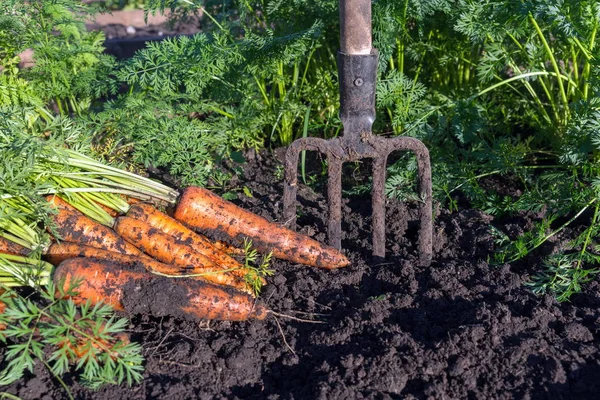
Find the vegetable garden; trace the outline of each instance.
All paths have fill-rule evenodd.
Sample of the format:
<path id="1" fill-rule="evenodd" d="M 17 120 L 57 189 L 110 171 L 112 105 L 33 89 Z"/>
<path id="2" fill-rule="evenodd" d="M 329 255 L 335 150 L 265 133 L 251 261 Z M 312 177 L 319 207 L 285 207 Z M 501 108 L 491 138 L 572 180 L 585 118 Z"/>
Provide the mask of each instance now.
<path id="1" fill-rule="evenodd" d="M 418 244 L 420 198 L 416 157 L 396 151 L 387 163 L 385 259 L 372 256 L 371 161 L 348 162 L 343 166 L 342 252 L 327 246 L 327 159 L 314 152 L 302 152 L 298 169 L 298 234 L 288 229 L 282 213 L 285 150 L 294 140 L 305 137 L 334 138 L 342 136 L 336 60 L 340 31 L 337 0 L 151 0 L 93 2 L 0 0 L 0 329 L 0 398 L 295 398 L 596 398 L 600 373 L 599 219 L 600 81 L 596 36 L 600 21 L 599 2 L 575 0 L 373 0 L 373 46 L 379 50 L 375 135 L 418 138 L 427 146 L 431 157 L 433 197 L 433 260 L 423 263 Z M 105 53 L 105 32 L 89 25 L 97 13 L 126 7 L 169 16 L 168 32 L 187 33 L 148 43 L 127 59 Z"/>

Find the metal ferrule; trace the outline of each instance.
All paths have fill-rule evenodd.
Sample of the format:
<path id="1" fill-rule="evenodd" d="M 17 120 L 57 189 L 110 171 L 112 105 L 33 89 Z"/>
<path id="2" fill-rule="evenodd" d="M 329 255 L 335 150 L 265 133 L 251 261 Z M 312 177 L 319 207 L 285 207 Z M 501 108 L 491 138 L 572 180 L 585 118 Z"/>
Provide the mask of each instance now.
<path id="1" fill-rule="evenodd" d="M 338 68 L 340 87 L 340 118 L 344 126 L 344 139 L 350 142 L 357 142 L 366 133 L 370 133 L 376 114 L 375 101 L 378 59 L 378 53 L 376 49 L 372 49 L 370 55 L 348 55 L 341 52 L 338 53 Z"/>

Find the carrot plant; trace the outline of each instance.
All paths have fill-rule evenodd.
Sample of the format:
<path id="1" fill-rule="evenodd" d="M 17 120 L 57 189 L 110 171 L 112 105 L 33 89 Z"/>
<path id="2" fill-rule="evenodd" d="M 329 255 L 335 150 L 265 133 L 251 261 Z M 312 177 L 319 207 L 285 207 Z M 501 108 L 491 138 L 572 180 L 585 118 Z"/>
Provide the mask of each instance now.
<path id="1" fill-rule="evenodd" d="M 93 388 L 97 388 L 105 384 L 119 384 L 125 382 L 131 385 L 142 380 L 142 364 L 141 345 L 129 342 L 123 334 L 128 324 L 127 319 L 114 317 L 112 308 L 106 305 L 99 304 L 93 307 L 88 304 L 77 307 L 72 300 L 62 299 L 76 294 L 78 286 L 56 287 L 50 281 L 36 291 L 41 300 L 35 302 L 30 298 L 22 296 L 12 290 L 6 290 L 0 297 L 0 301 L 6 306 L 0 316 L 0 323 L 4 327 L 0 332 L 0 338 L 6 345 L 4 356 L 4 368 L 0 373 L 0 385 L 7 385 L 22 378 L 26 371 L 32 372 L 36 362 L 42 362 L 69 393 L 68 389 L 61 377 L 68 372 L 78 372 L 83 383 Z M 8 285 L 16 285 L 29 284 L 16 274 Z M 4 273 L 11 268 L 7 266 L 5 256 L 0 256 L 0 270 Z M 55 293 L 60 293 L 60 297 L 55 297 Z"/>
<path id="2" fill-rule="evenodd" d="M 512 2 L 501 0 L 474 1 L 462 0 L 454 2 L 439 1 L 413 2 L 378 2 L 374 7 L 376 47 L 380 48 L 383 73 L 378 93 L 379 127 L 400 134 L 417 135 L 429 145 L 434 166 L 433 179 L 435 196 L 454 210 L 459 207 L 458 198 L 489 213 L 500 216 L 518 212 L 533 212 L 544 215 L 533 229 L 519 237 L 510 237 L 497 231 L 499 251 L 493 258 L 498 262 L 516 262 L 570 229 L 575 236 L 568 244 L 546 260 L 541 270 L 532 277 L 531 287 L 538 293 L 546 291 L 554 293 L 561 302 L 582 289 L 582 284 L 596 275 L 598 262 L 596 244 L 598 238 L 596 204 L 597 199 L 599 102 L 598 98 L 597 37 L 600 10 L 594 1 L 566 1 Z M 414 160 L 403 157 L 388 170 L 387 195 L 406 199 L 414 198 Z M 494 175 L 507 177 L 521 195 L 500 195 L 482 186 L 480 182 Z"/>
<path id="3" fill-rule="evenodd" d="M 84 20 L 92 15 L 90 7 L 81 2 L 73 0 L 32 1 L 12 0 L 1 0 L 0 5 L 0 64 L 4 67 L 0 74 L 0 106 L 7 105 L 40 107 L 46 105 L 54 106 L 62 116 L 73 114 L 81 115 L 89 109 L 94 99 L 104 95 L 116 92 L 116 87 L 109 78 L 115 64 L 114 59 L 110 56 L 103 54 L 104 35 L 98 31 L 87 32 L 84 25 Z M 20 56 L 27 49 L 31 49 L 33 65 L 19 68 Z"/>

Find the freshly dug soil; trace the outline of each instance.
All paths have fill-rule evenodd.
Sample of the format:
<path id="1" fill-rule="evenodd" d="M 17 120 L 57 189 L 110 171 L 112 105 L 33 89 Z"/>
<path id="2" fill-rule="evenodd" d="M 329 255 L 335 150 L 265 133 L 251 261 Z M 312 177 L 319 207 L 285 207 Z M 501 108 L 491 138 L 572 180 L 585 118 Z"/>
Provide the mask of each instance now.
<path id="1" fill-rule="evenodd" d="M 600 387 L 600 300 L 597 281 L 587 286 L 584 294 L 575 295 L 570 303 L 559 304 L 549 296 L 537 297 L 523 284 L 540 265 L 535 257 L 510 265 L 491 266 L 486 260 L 494 253 L 494 242 L 489 230 L 491 224 L 507 232 L 520 232 L 531 220 L 526 216 L 499 221 L 476 210 L 464 209 L 451 213 L 443 209 L 436 212 L 433 262 L 428 266 L 419 265 L 414 243 L 418 229 L 412 205 L 391 200 L 387 210 L 388 250 L 392 253 L 386 261 L 370 259 L 370 213 L 368 197 L 345 202 L 343 248 L 353 264 L 343 270 L 327 271 L 276 261 L 272 264 L 276 271 L 261 297 L 269 308 L 285 314 L 322 320 L 323 324 L 306 323 L 269 316 L 265 321 L 197 323 L 167 317 L 158 319 L 139 314 L 131 318 L 131 339 L 142 343 L 146 360 L 145 381 L 133 387 L 106 386 L 95 393 L 67 380 L 76 398 L 87 399 L 325 399 L 541 399 L 598 398 Z M 236 185 L 249 187 L 254 197 L 239 196 L 238 204 L 268 218 L 278 220 L 281 210 L 282 187 L 280 176 L 281 159 L 267 155 L 247 163 L 244 176 Z M 320 241 L 325 240 L 326 198 L 302 185 L 298 195 L 301 230 Z M 40 366 L 34 374 L 4 389 L 25 399 L 66 398 L 63 388 Z"/>

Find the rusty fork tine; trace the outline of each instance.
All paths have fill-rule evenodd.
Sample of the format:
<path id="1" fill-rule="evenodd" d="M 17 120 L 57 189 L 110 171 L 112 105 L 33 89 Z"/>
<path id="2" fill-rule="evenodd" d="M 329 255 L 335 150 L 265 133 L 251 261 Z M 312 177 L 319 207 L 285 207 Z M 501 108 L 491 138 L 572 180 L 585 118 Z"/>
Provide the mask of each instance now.
<path id="1" fill-rule="evenodd" d="M 416 156 L 418 171 L 418 183 L 420 202 L 420 221 L 419 240 L 418 247 L 421 259 L 426 262 L 431 261 L 432 255 L 433 229 L 432 200 L 432 192 L 431 169 L 429 153 L 428 149 L 420 140 L 410 137 L 398 137 L 390 139 L 385 139 L 391 143 L 391 146 L 399 150 L 407 150 L 412 152 Z"/>
<path id="2" fill-rule="evenodd" d="M 285 155 L 284 187 L 283 194 L 283 225 L 293 230 L 296 230 L 296 209 L 297 187 L 298 182 L 297 173 L 297 168 L 301 144 L 299 141 L 294 141 L 288 148 Z"/>
<path id="3" fill-rule="evenodd" d="M 415 144 L 418 149 L 415 152 L 417 160 L 418 170 L 418 182 L 421 202 L 420 213 L 419 251 L 422 260 L 429 263 L 432 259 L 433 237 L 433 215 L 432 192 L 431 167 L 430 162 L 429 151 L 422 142 L 416 140 Z"/>
<path id="4" fill-rule="evenodd" d="M 375 158 L 373 162 L 372 173 L 373 178 L 372 185 L 372 231 L 373 253 L 374 256 L 384 258 L 385 256 L 385 189 L 386 173 L 387 155 L 383 155 Z"/>
<path id="5" fill-rule="evenodd" d="M 328 222 L 328 237 L 331 246 L 341 251 L 341 187 L 342 165 L 342 160 L 331 156 L 328 159 L 328 186 L 327 191 L 329 211 Z"/>

